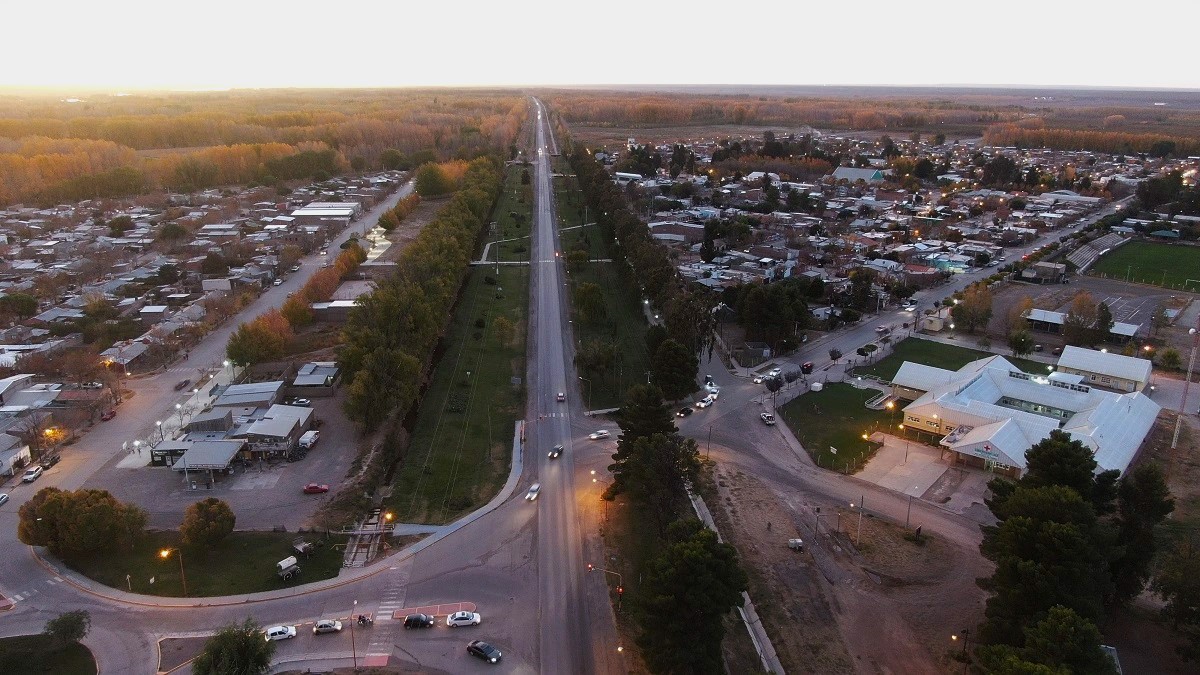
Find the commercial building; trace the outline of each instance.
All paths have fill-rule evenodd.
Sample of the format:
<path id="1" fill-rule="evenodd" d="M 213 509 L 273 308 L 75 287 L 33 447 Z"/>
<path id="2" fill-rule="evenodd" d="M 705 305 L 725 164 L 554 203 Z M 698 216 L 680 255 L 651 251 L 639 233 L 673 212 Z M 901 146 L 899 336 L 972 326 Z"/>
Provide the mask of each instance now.
<path id="1" fill-rule="evenodd" d="M 1081 375 L 1089 385 L 1126 392 L 1141 392 L 1149 385 L 1152 371 L 1152 364 L 1151 360 L 1071 346 L 1066 346 L 1060 356 L 1057 366 L 1059 372 Z"/>

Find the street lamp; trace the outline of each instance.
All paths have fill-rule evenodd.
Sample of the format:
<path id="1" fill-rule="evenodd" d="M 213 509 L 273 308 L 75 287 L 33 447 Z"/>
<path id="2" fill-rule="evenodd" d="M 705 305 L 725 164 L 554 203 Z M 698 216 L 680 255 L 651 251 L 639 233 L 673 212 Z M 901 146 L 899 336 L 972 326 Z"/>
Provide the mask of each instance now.
<path id="1" fill-rule="evenodd" d="M 352 655 L 354 672 L 357 672 L 357 662 L 355 638 L 355 625 L 357 622 L 357 605 L 358 601 L 354 599 L 352 607 L 352 613 L 350 618 L 352 645 Z"/>
<path id="2" fill-rule="evenodd" d="M 604 492 L 607 486 L 606 482 L 597 477 L 596 471 L 593 468 L 590 472 L 592 478 L 592 482 L 601 488 L 600 499 L 604 505 L 603 517 L 605 522 L 607 522 L 607 505 L 608 501 L 604 497 Z"/>
<path id="3" fill-rule="evenodd" d="M 177 415 L 178 415 L 181 428 L 183 425 L 183 406 L 179 403 L 175 403 L 174 406 Z"/>
<path id="4" fill-rule="evenodd" d="M 588 391 L 587 404 L 590 409 L 591 407 L 591 398 L 592 400 L 591 391 L 591 380 L 582 376 L 578 376 L 578 380 L 579 379 L 588 383 Z"/>
<path id="5" fill-rule="evenodd" d="M 182 552 L 181 548 L 167 548 L 160 550 L 159 555 L 164 560 L 169 558 L 171 553 L 174 552 L 178 554 L 178 557 L 180 566 L 181 582 L 185 598 L 188 594 L 184 569 L 184 564 Z"/>
<path id="6" fill-rule="evenodd" d="M 161 420 L 157 420 L 155 423 L 160 436 L 160 442 L 165 441 L 164 433 L 162 427 L 163 423 Z"/>

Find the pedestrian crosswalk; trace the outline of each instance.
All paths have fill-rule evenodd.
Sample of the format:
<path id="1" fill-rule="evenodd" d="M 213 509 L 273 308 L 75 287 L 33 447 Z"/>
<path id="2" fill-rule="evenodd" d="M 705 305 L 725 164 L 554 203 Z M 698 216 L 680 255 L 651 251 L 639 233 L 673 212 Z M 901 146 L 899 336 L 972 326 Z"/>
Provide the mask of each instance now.
<path id="1" fill-rule="evenodd" d="M 371 663 L 378 665 L 387 664 L 387 657 L 391 654 L 394 637 L 391 629 L 396 626 L 392 615 L 398 610 L 404 608 L 407 592 L 407 587 L 411 571 L 411 560 L 389 569 L 387 576 L 388 580 L 385 588 L 380 596 L 380 602 L 375 618 L 375 627 L 371 634 L 366 653 L 368 659 L 375 658 Z"/>
<path id="2" fill-rule="evenodd" d="M 13 603 L 28 599 L 40 593 L 41 589 L 34 587 L 9 596 L 8 599 Z M 44 580 L 45 584 L 52 586 L 64 582 L 63 578 L 55 575 L 53 578 Z M 4 604 L 2 598 L 4 597 L 0 595 L 0 607 Z"/>

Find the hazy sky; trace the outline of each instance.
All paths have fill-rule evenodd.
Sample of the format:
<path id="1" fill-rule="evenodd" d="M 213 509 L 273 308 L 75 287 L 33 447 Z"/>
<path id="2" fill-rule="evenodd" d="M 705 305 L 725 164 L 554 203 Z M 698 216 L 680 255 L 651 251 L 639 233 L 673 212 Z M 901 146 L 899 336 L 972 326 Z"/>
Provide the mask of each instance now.
<path id="1" fill-rule="evenodd" d="M 1191 0 L 1102 0 L 1086 3 L 1063 0 L 850 0 L 841 2 L 794 0 L 419 0 L 237 0 L 99 0 L 16 0 L 4 3 L 5 34 L 0 47 L 0 86 L 201 89 L 240 87 L 343 87 L 420 85 L 701 84 L 1051 85 L 1200 88 L 1200 75 L 1190 34 L 1200 13 Z"/>

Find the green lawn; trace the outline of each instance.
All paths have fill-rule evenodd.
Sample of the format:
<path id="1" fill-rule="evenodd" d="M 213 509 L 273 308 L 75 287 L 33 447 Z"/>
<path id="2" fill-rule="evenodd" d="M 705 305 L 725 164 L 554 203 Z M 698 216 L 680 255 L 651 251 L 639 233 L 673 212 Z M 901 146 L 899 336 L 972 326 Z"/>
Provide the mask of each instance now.
<path id="1" fill-rule="evenodd" d="M 326 539 L 320 534 L 299 535 L 285 532 L 235 532 L 210 551 L 201 552 L 184 549 L 183 566 L 189 597 L 200 597 L 241 594 L 273 590 L 336 577 L 341 569 L 345 537 L 336 536 Z M 174 597 L 184 596 L 177 552 L 164 559 L 158 554 L 162 549 L 179 547 L 179 534 L 175 531 L 152 531 L 134 550 L 119 550 L 92 558 L 66 561 L 69 566 L 93 580 L 108 586 L 143 594 Z M 302 572 L 298 581 L 283 581 L 275 574 L 277 562 L 294 554 L 292 543 L 297 536 L 320 545 L 308 558 L 299 555 Z"/>
<path id="2" fill-rule="evenodd" d="M 805 394 L 779 408 L 779 413 L 800 442 L 821 467 L 851 472 L 862 465 L 879 446 L 863 439 L 862 435 L 882 428 L 887 429 L 894 421 L 895 413 L 866 409 L 865 402 L 879 395 L 878 391 L 870 388 L 858 389 L 846 383 L 825 384 L 822 391 Z"/>
<path id="3" fill-rule="evenodd" d="M 0 673 L 7 675 L 94 675 L 98 670 L 91 652 L 84 646 L 77 643 L 64 646 L 50 638 L 42 635 L 26 635 L 0 639 Z"/>
<path id="4" fill-rule="evenodd" d="M 905 360 L 949 370 L 956 370 L 970 362 L 994 355 L 983 351 L 916 338 L 909 338 L 895 345 L 892 353 L 870 366 L 856 368 L 854 372 L 863 375 L 874 375 L 886 382 L 890 382 Z M 1029 360 L 1005 356 L 1004 358 L 1023 370 L 1032 373 L 1045 371 L 1045 364 Z"/>
<path id="5" fill-rule="evenodd" d="M 445 348 L 421 402 L 411 442 L 394 476 L 392 493 L 385 502 L 401 522 L 447 523 L 487 502 L 503 484 L 508 471 L 514 422 L 523 416 L 525 387 L 513 387 L 512 377 L 524 379 L 529 270 L 528 266 L 472 267 L 444 344 Z M 498 316 L 507 317 L 517 329 L 513 341 L 502 346 L 492 330 Z M 516 202 L 507 190 L 496 212 L 507 216 L 510 209 L 529 217 L 529 203 Z M 521 167 L 510 167 L 508 182 L 519 181 Z"/>
<path id="6" fill-rule="evenodd" d="M 532 192 L 531 184 L 521 184 L 521 176 L 526 167 L 514 166 L 508 168 L 502 193 L 493 215 L 495 225 L 485 236 L 485 241 L 496 241 L 507 240 L 492 246 L 487 259 L 493 261 L 528 261 L 530 253 L 530 240 Z M 533 167 L 527 169 L 532 173 Z"/>
<path id="7" fill-rule="evenodd" d="M 1089 271 L 1092 275 L 1193 291 L 1200 290 L 1200 247 L 1172 244 L 1134 241 L 1103 255 Z"/>

